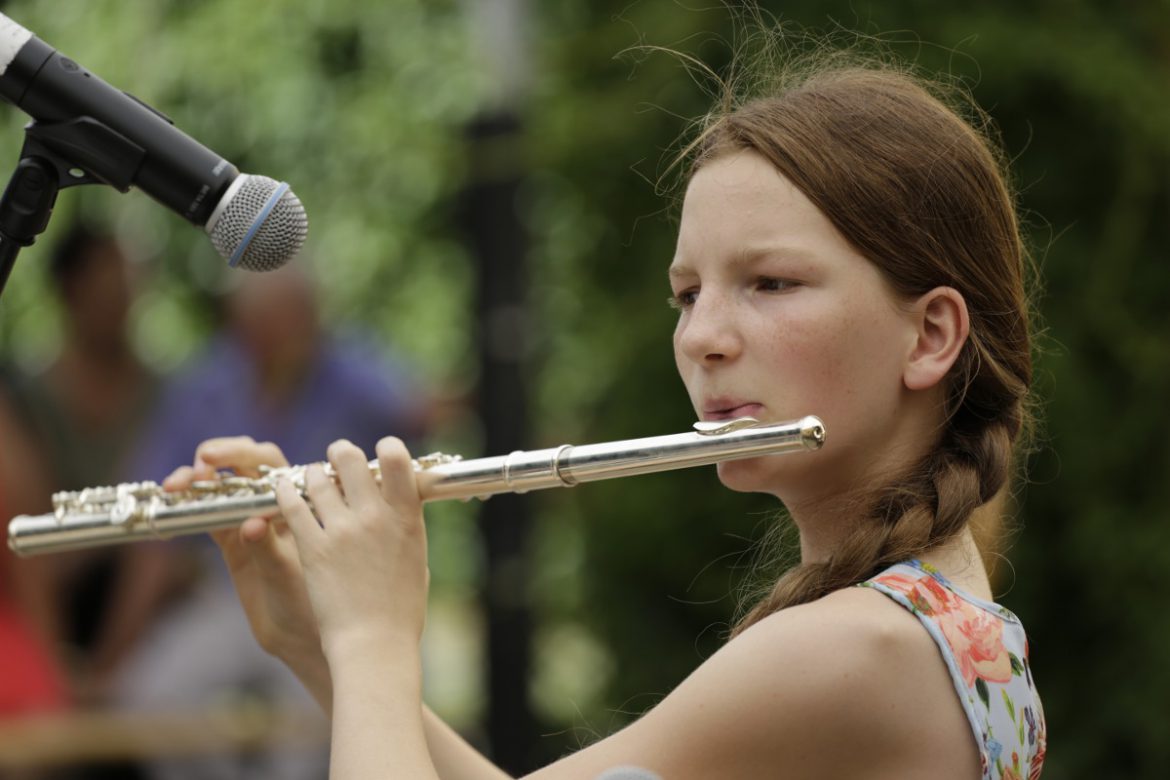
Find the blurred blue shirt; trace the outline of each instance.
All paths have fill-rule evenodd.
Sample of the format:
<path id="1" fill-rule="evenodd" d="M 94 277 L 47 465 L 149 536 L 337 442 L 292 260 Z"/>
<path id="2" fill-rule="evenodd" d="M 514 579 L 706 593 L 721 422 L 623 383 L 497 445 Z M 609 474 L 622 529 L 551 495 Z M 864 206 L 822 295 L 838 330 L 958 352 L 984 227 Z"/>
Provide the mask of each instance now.
<path id="1" fill-rule="evenodd" d="M 298 387 L 279 407 L 265 404 L 260 397 L 256 367 L 241 347 L 228 337 L 215 338 L 204 353 L 167 381 L 161 399 L 130 462 L 129 479 L 160 481 L 178 466 L 192 463 L 196 446 L 207 438 L 244 435 L 276 443 L 293 465 L 324 460 L 328 444 L 337 439 L 346 437 L 373 458 L 375 443 L 387 434 L 401 437 L 409 443 L 423 433 L 426 403 L 405 371 L 367 345 L 355 341 L 324 336 L 315 358 Z"/>

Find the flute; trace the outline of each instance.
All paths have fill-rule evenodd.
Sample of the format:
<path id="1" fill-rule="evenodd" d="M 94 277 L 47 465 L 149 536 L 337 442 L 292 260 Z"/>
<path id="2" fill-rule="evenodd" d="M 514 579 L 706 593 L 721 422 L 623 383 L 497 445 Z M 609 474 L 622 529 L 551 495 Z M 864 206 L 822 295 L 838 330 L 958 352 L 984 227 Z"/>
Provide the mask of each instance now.
<path id="1" fill-rule="evenodd" d="M 723 461 L 820 448 L 825 440 L 825 428 L 819 417 L 809 416 L 790 422 L 766 424 L 749 417 L 725 421 L 694 423 L 695 431 L 605 443 L 513 452 L 509 455 L 465 460 L 459 456 L 435 453 L 413 460 L 421 500 L 488 498 L 496 493 L 513 493 L 710 464 Z M 306 466 L 263 467 L 258 478 L 224 475 L 214 480 L 194 481 L 188 490 L 170 492 L 153 482 L 138 482 L 53 494 L 54 513 L 13 518 L 8 527 L 8 548 L 22 556 L 197 533 L 240 524 L 249 517 L 271 515 L 278 509 L 274 491 L 279 479 L 289 479 L 304 496 Z M 376 459 L 368 464 L 375 477 L 381 479 Z M 336 479 L 331 465 L 325 464 L 326 473 Z"/>

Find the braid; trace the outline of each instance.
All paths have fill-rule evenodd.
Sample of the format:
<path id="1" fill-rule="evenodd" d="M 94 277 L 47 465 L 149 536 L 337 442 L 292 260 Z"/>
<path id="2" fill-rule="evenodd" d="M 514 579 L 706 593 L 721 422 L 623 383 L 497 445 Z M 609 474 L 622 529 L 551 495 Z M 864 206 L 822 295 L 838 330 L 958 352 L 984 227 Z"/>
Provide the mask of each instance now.
<path id="1" fill-rule="evenodd" d="M 947 286 L 961 294 L 971 318 L 968 339 L 946 379 L 945 423 L 929 453 L 890 483 L 857 496 L 857 521 L 827 560 L 800 564 L 786 572 L 734 628 L 735 635 L 778 609 L 811 601 L 862 581 L 893 564 L 917 557 L 963 532 L 975 511 L 1003 492 L 1011 472 L 1015 443 L 1029 428 L 1028 392 L 1032 379 L 1030 310 L 1026 286 L 1029 264 L 1019 227 L 1004 157 L 994 139 L 989 119 L 964 92 L 924 81 L 896 65 L 820 61 L 814 58 L 787 72 L 776 90 L 745 100 L 732 100 L 727 110 L 710 115 L 693 145 L 692 173 L 724 155 L 748 149 L 764 157 L 817 207 L 859 254 L 874 265 L 901 301 L 911 301 L 938 287 Z"/>
<path id="2" fill-rule="evenodd" d="M 1002 420 L 982 425 L 977 433 L 961 434 L 952 423 L 945 441 L 906 477 L 884 488 L 868 516 L 853 529 L 830 558 L 822 562 L 799 564 L 782 576 L 767 596 L 755 605 L 733 628 L 734 637 L 756 622 L 781 609 L 816 600 L 835 591 L 862 582 L 890 566 L 919 556 L 961 532 L 976 509 L 991 500 L 1009 480 L 1013 443 L 1013 420 L 1019 421 L 1019 412 Z"/>

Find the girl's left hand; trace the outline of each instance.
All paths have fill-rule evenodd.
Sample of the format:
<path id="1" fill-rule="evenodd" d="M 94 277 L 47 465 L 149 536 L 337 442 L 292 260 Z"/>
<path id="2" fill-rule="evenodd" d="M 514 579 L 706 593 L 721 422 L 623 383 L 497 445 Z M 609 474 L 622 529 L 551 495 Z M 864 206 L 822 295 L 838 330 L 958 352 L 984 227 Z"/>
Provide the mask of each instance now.
<path id="1" fill-rule="evenodd" d="M 422 509 L 410 455 L 401 441 L 389 436 L 378 443 L 377 452 L 381 473 L 381 486 L 374 480 L 362 450 L 346 440 L 333 442 L 327 455 L 341 482 L 340 489 L 317 464 L 308 468 L 305 487 L 313 508 L 284 480 L 275 491 L 282 514 L 293 531 L 326 658 L 332 658 L 353 648 L 376 647 L 386 652 L 405 645 L 417 648 L 424 627 L 429 574 Z"/>

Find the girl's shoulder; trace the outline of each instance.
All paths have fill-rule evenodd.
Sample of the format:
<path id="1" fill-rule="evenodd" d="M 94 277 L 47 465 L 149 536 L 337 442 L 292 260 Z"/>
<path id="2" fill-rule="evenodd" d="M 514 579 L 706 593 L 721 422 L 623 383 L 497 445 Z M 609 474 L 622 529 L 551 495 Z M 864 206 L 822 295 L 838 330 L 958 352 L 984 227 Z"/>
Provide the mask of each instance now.
<path id="1" fill-rule="evenodd" d="M 775 776 L 782 766 L 785 778 L 842 777 L 895 778 L 978 778 L 979 759 L 961 709 L 955 705 L 948 677 L 929 639 L 910 615 L 877 592 L 854 588 L 766 617 L 725 644 L 664 699 L 632 725 L 532 776 L 541 780 L 594 776 L 617 765 L 643 766 L 673 780 L 716 777 L 731 779 Z"/>
<path id="2" fill-rule="evenodd" d="M 809 718 L 810 740 L 819 732 L 818 749 L 832 752 L 834 745 L 855 744 L 861 765 L 832 768 L 836 776 L 862 776 L 978 778 L 980 759 L 963 708 L 955 696 L 950 673 L 935 644 L 916 617 L 878 591 L 856 587 L 839 590 L 813 602 L 777 612 L 740 634 L 726 648 L 742 658 L 732 665 L 752 677 L 775 680 L 786 699 L 774 699 L 773 709 L 786 710 L 790 702 L 799 701 L 804 717 Z"/>
<path id="3" fill-rule="evenodd" d="M 1031 674 L 1027 637 L 1019 618 L 1003 606 L 957 587 L 939 570 L 927 563 L 912 560 L 889 567 L 857 588 L 879 595 L 917 622 L 936 648 L 939 661 L 948 669 L 955 700 L 964 711 L 975 743 L 979 748 L 984 778 L 1039 775 L 1046 750 L 1046 725 L 1040 700 Z"/>
<path id="4" fill-rule="evenodd" d="M 877 592 L 851 587 L 814 602 L 776 612 L 735 637 L 698 669 L 673 695 L 689 702 L 680 710 L 705 710 L 710 719 L 708 732 L 736 742 L 744 755 L 753 754 L 762 760 L 757 776 L 767 776 L 766 767 L 785 766 L 791 777 L 978 777 L 979 758 L 963 713 L 954 696 L 948 674 L 929 636 L 906 611 Z"/>
<path id="5" fill-rule="evenodd" d="M 881 593 L 871 589 L 853 587 L 834 592 L 816 601 L 779 611 L 749 628 L 728 644 L 729 649 L 737 642 L 743 642 L 742 653 L 759 659 L 759 664 L 804 662 L 817 668 L 810 679 L 824 686 L 848 676 L 848 695 L 854 704 L 890 702 L 907 693 L 916 694 L 922 688 L 906 683 L 911 679 L 921 682 L 923 667 L 938 665 L 938 685 L 942 694 L 950 694 L 949 678 L 934 643 L 913 615 Z"/>

